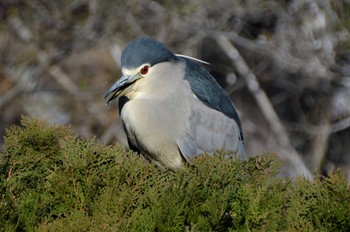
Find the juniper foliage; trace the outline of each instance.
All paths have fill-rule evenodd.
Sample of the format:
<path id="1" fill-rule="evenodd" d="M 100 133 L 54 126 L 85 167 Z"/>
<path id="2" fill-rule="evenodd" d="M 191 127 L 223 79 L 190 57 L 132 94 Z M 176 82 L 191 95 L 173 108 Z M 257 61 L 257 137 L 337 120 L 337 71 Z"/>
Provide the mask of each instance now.
<path id="1" fill-rule="evenodd" d="M 277 178 L 279 163 L 274 155 L 268 154 L 244 161 L 236 160 L 232 162 L 225 154 L 203 155 L 193 160 L 192 164 L 176 172 L 158 168 L 153 164 L 148 163 L 134 153 L 128 152 L 119 146 L 105 146 L 92 139 L 80 138 L 72 132 L 69 127 L 50 125 L 40 120 L 22 118 L 22 126 L 14 126 L 7 130 L 4 145 L 0 159 L 0 231 L 7 231 L 233 231 L 294 231 L 305 230 L 350 231 L 350 187 L 342 172 L 337 172 L 326 178 L 316 176 L 314 180 L 306 180 L 300 177 L 294 180 Z"/>

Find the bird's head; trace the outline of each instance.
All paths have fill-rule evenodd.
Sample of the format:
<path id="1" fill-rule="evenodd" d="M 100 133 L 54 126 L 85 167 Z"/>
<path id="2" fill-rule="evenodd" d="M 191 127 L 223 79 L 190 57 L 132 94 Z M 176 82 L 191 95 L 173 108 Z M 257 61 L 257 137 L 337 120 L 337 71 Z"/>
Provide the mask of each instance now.
<path id="1" fill-rule="evenodd" d="M 175 61 L 177 59 L 176 55 L 167 48 L 161 43 L 150 39 L 142 38 L 141 39 L 137 39 L 130 43 L 122 53 L 121 59 L 122 71 L 123 75 L 116 83 L 112 85 L 105 95 L 105 99 L 106 98 L 111 95 L 107 102 L 107 104 L 114 99 L 120 96 L 126 95 L 134 91 L 135 83 L 143 79 L 152 78 L 158 71 L 156 65 L 160 63 L 167 62 Z"/>

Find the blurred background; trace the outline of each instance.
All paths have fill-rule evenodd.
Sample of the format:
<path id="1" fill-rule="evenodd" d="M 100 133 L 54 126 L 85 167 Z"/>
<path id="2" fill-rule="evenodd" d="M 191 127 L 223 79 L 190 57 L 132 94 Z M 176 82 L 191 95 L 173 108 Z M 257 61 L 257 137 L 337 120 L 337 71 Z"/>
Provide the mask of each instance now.
<path id="1" fill-rule="evenodd" d="M 251 156 L 273 151 L 286 161 L 285 174 L 290 175 L 301 173 L 308 175 L 316 171 L 326 175 L 337 168 L 343 168 L 350 180 L 350 0 L 217 0 L 182 0 L 178 1 L 116 0 L 112 1 L 84 0 L 0 0 L 0 146 L 2 146 L 5 129 L 14 124 L 19 124 L 22 115 L 43 119 L 52 123 L 68 125 L 80 136 L 96 137 L 101 143 L 108 144 L 120 143 L 126 145 L 126 139 L 120 124 L 116 102 L 105 106 L 104 93 L 120 76 L 120 56 L 123 49 L 131 40 L 142 36 L 151 37 L 164 43 L 176 53 L 193 56 L 211 63 L 207 68 L 227 92 L 238 109 L 242 122 L 247 153 Z"/>

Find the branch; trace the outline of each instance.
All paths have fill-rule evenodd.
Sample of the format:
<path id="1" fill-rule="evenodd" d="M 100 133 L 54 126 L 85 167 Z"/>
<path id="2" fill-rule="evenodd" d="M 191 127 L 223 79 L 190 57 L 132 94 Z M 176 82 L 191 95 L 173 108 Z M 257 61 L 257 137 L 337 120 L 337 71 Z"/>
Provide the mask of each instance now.
<path id="1" fill-rule="evenodd" d="M 275 138 L 277 142 L 280 147 L 280 154 L 282 158 L 287 161 L 291 165 L 293 169 L 293 173 L 288 174 L 294 176 L 297 174 L 301 174 L 310 179 L 312 175 L 306 167 L 304 163 L 297 152 L 292 145 L 292 144 L 285 129 L 282 125 L 277 114 L 274 109 L 265 92 L 261 89 L 256 77 L 249 68 L 235 47 L 231 43 L 227 37 L 221 34 L 214 36 L 219 45 L 232 61 L 234 66 L 237 71 L 244 79 L 246 83 L 249 90 L 255 99 L 261 111 L 268 122 L 273 132 Z"/>

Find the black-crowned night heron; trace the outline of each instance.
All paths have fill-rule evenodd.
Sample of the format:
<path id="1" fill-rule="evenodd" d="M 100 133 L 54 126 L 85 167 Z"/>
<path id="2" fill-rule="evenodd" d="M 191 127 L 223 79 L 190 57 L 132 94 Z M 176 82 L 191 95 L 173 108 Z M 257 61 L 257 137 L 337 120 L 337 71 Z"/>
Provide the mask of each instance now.
<path id="1" fill-rule="evenodd" d="M 225 92 L 211 75 L 199 64 L 200 60 L 182 55 L 177 55 L 172 52 L 161 43 L 150 39 L 143 38 L 132 41 L 123 52 L 121 58 L 122 71 L 123 75 L 106 93 L 105 98 L 112 94 L 107 103 L 118 97 L 121 121 L 125 130 L 130 148 L 141 153 L 149 160 L 153 160 L 159 164 L 175 170 L 190 158 L 199 154 L 218 150 L 231 151 L 236 151 L 240 158 L 246 159 L 243 143 L 243 135 L 240 120 L 233 104 Z"/>

